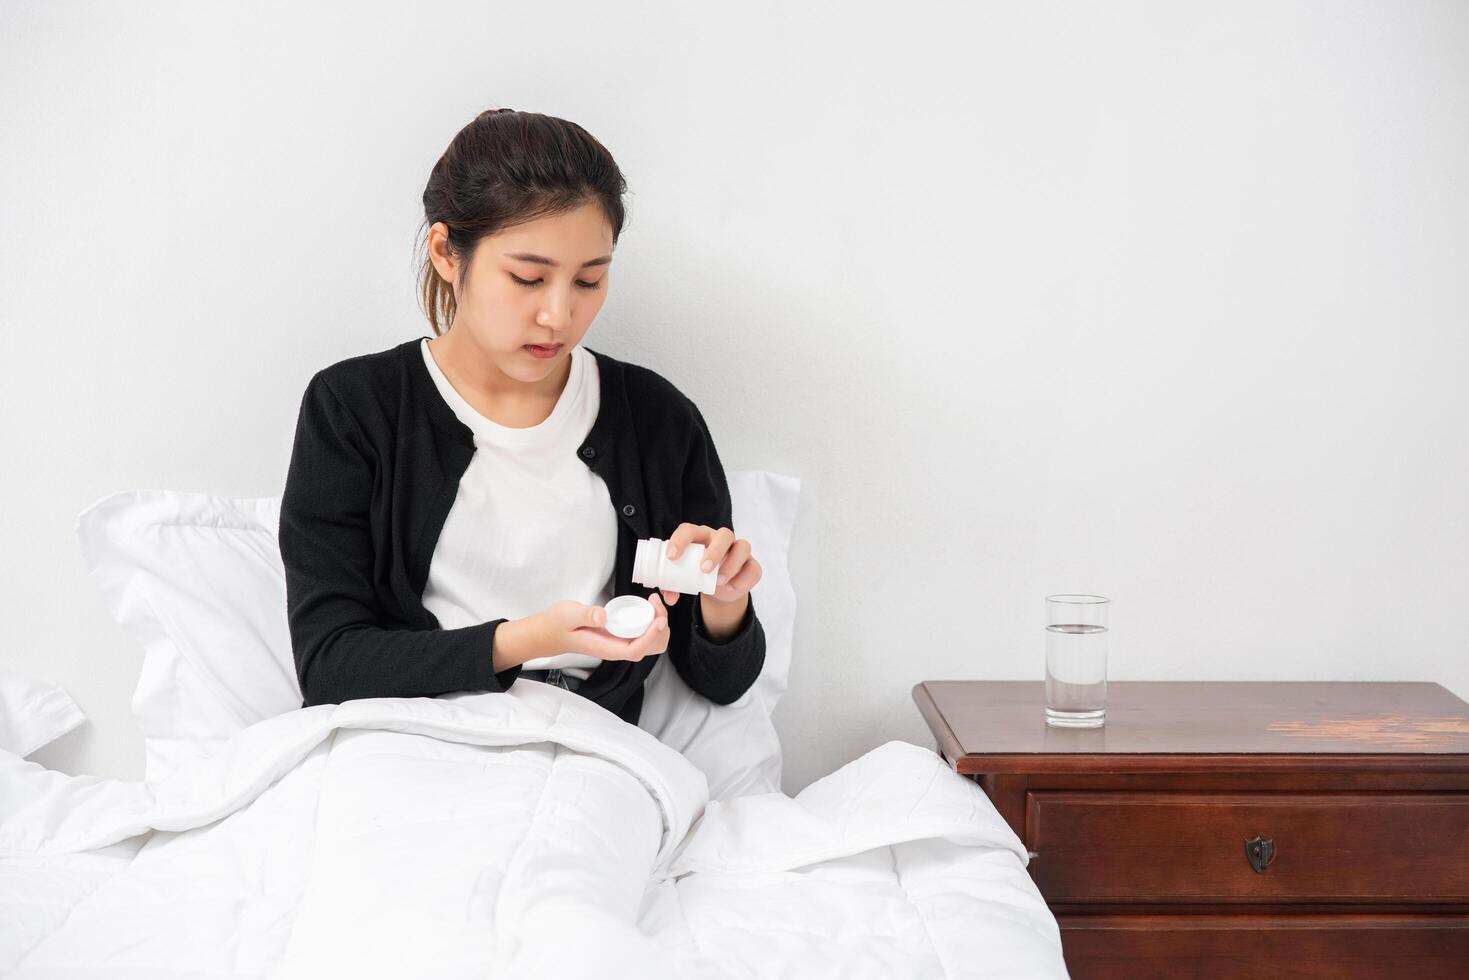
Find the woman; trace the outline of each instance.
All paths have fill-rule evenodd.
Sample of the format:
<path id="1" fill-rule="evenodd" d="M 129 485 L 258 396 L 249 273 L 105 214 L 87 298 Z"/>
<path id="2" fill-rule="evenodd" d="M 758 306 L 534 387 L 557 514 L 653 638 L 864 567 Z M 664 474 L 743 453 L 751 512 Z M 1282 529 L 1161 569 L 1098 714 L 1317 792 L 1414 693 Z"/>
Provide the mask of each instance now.
<path id="1" fill-rule="evenodd" d="M 735 538 L 727 479 L 703 418 L 696 405 L 656 372 L 580 345 L 608 293 L 612 253 L 624 223 L 624 178 L 607 150 L 577 124 L 541 114 L 500 109 L 483 112 L 459 132 L 434 167 L 423 195 L 427 254 L 421 270 L 421 298 L 434 335 L 338 361 L 312 376 L 302 401 L 280 514 L 279 541 L 286 576 L 288 620 L 304 706 L 358 698 L 507 690 L 520 677 L 560 684 L 636 724 L 655 654 L 667 653 L 689 687 L 715 703 L 728 704 L 747 692 L 763 665 L 766 641 L 749 593 L 762 574 L 748 541 Z M 671 558 L 693 543 L 706 544 L 705 568 L 718 567 L 718 592 L 687 597 L 633 585 L 631 575 L 636 541 L 666 537 Z M 649 596 L 656 623 L 638 639 L 620 639 L 603 630 L 606 600 L 622 593 Z"/>

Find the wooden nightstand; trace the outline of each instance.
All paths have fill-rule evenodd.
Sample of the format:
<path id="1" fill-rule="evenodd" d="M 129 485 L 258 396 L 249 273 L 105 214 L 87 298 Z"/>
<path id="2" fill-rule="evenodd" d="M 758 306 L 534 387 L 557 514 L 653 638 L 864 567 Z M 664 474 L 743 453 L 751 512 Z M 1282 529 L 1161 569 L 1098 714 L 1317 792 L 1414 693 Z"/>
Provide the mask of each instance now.
<path id="1" fill-rule="evenodd" d="M 959 773 L 975 777 L 1031 853 L 1030 873 L 1061 924 L 1065 959 L 1076 980 L 1093 977 L 1469 977 L 1469 705 L 1435 683 L 1109 682 L 1106 727 L 1090 731 L 1047 728 L 1042 682 L 927 681 L 912 690 L 942 754 Z"/>

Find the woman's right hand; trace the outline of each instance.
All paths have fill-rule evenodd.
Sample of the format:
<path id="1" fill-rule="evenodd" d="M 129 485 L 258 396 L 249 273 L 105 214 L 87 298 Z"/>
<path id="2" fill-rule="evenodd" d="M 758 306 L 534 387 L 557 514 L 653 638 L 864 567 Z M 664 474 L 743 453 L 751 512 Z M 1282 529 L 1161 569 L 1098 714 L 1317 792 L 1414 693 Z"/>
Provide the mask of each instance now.
<path id="1" fill-rule="evenodd" d="M 633 639 L 623 639 L 604 630 L 606 612 L 603 607 L 583 604 L 574 600 L 562 600 L 529 617 L 535 623 L 540 649 L 546 651 L 548 656 L 566 652 L 582 653 L 603 660 L 622 660 L 639 661 L 648 656 L 666 652 L 669 634 L 667 609 L 657 592 L 648 598 L 655 608 L 655 620 L 642 635 Z"/>

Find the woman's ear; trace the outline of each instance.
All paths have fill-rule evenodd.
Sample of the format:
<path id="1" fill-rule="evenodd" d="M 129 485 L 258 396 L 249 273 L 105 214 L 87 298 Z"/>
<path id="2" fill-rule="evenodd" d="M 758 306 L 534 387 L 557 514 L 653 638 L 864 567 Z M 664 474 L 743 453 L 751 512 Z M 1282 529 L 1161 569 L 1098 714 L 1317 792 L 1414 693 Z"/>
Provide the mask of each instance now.
<path id="1" fill-rule="evenodd" d="M 435 222 L 429 229 L 427 241 L 429 258 L 439 276 L 450 284 L 456 284 L 458 277 L 458 262 L 449 249 L 447 225 L 443 222 Z"/>

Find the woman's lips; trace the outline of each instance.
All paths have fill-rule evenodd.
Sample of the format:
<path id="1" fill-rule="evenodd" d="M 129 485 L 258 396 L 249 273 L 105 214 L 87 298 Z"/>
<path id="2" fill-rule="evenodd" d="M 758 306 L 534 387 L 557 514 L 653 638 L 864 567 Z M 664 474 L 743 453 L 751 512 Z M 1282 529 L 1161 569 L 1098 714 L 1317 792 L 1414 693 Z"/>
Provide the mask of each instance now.
<path id="1" fill-rule="evenodd" d="M 524 345 L 524 348 L 534 356 L 540 358 L 547 358 L 554 357 L 562 347 L 561 343 L 552 345 Z"/>

